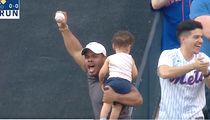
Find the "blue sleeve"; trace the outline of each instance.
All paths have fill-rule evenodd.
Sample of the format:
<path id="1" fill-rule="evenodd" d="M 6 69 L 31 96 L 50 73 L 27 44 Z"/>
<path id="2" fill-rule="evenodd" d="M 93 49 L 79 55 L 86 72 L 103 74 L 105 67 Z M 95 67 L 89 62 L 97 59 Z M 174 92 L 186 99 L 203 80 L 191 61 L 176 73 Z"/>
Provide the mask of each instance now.
<path id="1" fill-rule="evenodd" d="M 191 5 L 190 14 L 190 18 L 193 19 L 194 19 L 199 16 L 206 15 L 210 15 L 210 0 L 193 0 L 192 4 Z"/>

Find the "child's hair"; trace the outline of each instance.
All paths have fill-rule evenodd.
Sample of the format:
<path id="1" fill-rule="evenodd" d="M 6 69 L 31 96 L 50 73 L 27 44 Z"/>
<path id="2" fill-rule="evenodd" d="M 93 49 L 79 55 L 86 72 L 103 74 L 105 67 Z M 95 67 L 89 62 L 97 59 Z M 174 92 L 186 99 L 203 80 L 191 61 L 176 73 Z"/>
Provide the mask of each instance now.
<path id="1" fill-rule="evenodd" d="M 116 47 L 126 47 L 133 44 L 134 40 L 134 38 L 133 34 L 127 31 L 119 31 L 113 35 L 112 42 Z"/>

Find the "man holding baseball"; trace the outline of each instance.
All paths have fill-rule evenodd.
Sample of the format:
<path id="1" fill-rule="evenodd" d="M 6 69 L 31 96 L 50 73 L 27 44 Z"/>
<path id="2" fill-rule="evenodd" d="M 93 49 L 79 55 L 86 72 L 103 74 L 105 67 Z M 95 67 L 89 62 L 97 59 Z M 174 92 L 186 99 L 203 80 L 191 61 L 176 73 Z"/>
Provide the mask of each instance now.
<path id="1" fill-rule="evenodd" d="M 158 68 L 158 74 L 160 78 L 161 92 L 161 97 L 159 114 L 158 118 L 161 119 L 204 119 L 204 116 L 202 110 L 206 103 L 205 92 L 205 85 L 210 89 L 210 65 L 209 67 L 210 58 L 206 55 L 200 51 L 201 46 L 203 41 L 202 38 L 203 34 L 202 30 L 203 28 L 200 22 L 195 21 L 191 20 L 187 20 L 179 24 L 177 28 L 177 36 L 180 41 L 180 48 L 173 49 L 169 50 L 164 50 L 161 54 L 159 59 Z"/>
<path id="2" fill-rule="evenodd" d="M 114 92 L 111 88 L 107 86 L 106 90 L 104 92 L 104 97 L 101 87 L 100 87 L 98 75 L 101 68 L 106 58 L 106 50 L 102 44 L 95 42 L 88 43 L 85 48 L 82 47 L 79 41 L 73 34 L 69 29 L 67 23 L 67 16 L 66 12 L 62 12 L 60 11 L 56 13 L 55 19 L 62 34 L 66 48 L 69 53 L 80 67 L 82 67 L 80 68 L 86 72 L 87 72 L 87 78 L 89 89 L 89 95 L 92 103 L 92 107 L 94 112 L 94 115 L 96 119 L 100 118 L 100 113 L 102 105 L 102 96 L 104 102 L 111 103 L 114 101 L 116 101 L 123 104 L 130 105 L 138 105 L 143 103 L 143 100 L 140 94 L 137 89 L 133 86 L 132 85 L 131 92 L 127 94 L 119 94 Z M 129 115 L 128 117 L 129 110 L 128 112 L 128 107 L 124 107 L 120 115 L 120 118 L 127 119 L 131 117 Z"/>

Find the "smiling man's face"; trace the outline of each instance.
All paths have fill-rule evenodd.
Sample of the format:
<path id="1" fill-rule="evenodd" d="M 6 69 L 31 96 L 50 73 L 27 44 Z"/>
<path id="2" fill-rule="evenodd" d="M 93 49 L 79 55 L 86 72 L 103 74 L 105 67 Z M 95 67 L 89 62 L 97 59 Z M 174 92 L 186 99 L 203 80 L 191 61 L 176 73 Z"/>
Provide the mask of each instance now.
<path id="1" fill-rule="evenodd" d="M 203 34 L 202 29 L 197 29 L 190 31 L 190 34 L 184 37 L 184 39 L 183 43 L 190 53 L 195 54 L 199 53 L 202 45 L 203 40 L 202 39 Z"/>
<path id="2" fill-rule="evenodd" d="M 100 70 L 103 65 L 106 58 L 103 54 L 97 54 L 93 52 L 90 50 L 89 50 L 85 53 L 84 57 L 85 55 L 85 66 L 87 71 L 90 76 L 98 76 L 98 74 Z"/>

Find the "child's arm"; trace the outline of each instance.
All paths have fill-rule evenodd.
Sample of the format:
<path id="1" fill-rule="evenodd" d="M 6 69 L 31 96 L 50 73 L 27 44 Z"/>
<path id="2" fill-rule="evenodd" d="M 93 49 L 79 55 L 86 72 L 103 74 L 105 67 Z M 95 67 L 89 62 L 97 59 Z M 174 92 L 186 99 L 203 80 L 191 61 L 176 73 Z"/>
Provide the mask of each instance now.
<path id="1" fill-rule="evenodd" d="M 99 72 L 99 81 L 101 84 L 102 86 L 103 84 L 104 79 L 107 74 L 109 70 L 108 71 L 109 63 L 108 59 L 106 59 L 102 67 Z"/>
<path id="2" fill-rule="evenodd" d="M 138 71 L 134 60 L 133 60 L 132 73 L 132 80 L 135 80 L 136 79 L 138 75 Z"/>

